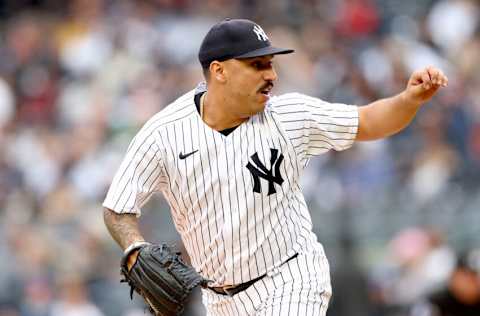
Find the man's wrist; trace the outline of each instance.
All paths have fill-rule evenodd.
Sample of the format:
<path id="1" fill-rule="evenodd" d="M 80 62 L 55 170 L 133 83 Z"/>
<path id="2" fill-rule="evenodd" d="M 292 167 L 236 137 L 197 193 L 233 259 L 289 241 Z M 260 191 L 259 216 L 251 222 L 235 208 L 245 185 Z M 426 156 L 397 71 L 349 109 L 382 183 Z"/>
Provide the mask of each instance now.
<path id="1" fill-rule="evenodd" d="M 143 241 L 138 241 L 134 242 L 127 247 L 124 251 L 124 255 L 128 254 L 128 253 L 132 252 L 133 249 L 137 249 L 145 245 L 149 245 L 150 243 L 146 241 L 142 240 Z"/>
<path id="2" fill-rule="evenodd" d="M 418 110 L 418 108 L 420 108 L 422 104 L 422 102 L 417 100 L 417 98 L 415 98 L 406 90 L 405 90 L 396 97 L 399 97 L 402 107 L 408 107 L 412 109 L 413 110 Z"/>

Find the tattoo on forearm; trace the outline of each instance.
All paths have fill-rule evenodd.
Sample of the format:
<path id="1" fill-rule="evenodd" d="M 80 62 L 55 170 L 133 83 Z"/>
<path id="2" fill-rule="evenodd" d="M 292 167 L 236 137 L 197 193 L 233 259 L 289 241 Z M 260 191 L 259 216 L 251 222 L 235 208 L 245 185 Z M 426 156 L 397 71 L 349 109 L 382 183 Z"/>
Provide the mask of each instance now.
<path id="1" fill-rule="evenodd" d="M 123 249 L 127 248 L 130 244 L 136 241 L 143 241 L 144 239 L 141 234 L 139 228 L 138 222 L 138 218 L 133 214 L 118 214 L 108 209 L 104 209 L 104 221 L 106 225 L 108 230 L 113 238 L 120 246 Z"/>

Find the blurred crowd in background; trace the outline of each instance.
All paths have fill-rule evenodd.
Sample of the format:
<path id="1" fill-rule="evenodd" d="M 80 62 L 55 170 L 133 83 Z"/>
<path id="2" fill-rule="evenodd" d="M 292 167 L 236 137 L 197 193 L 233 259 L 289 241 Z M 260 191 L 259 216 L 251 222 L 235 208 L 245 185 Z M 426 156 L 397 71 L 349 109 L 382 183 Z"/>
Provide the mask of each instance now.
<path id="1" fill-rule="evenodd" d="M 387 316 L 426 315 L 428 299 L 448 287 L 470 294 L 468 302 L 480 303 L 479 259 L 480 232 L 480 1 L 471 0 L 240 0 L 70 0 L 2 0 L 0 6 L 0 316 L 144 316 L 144 307 L 137 297 L 131 303 L 128 286 L 119 283 L 120 248 L 112 241 L 103 224 L 101 201 L 132 137 L 149 117 L 202 80 L 201 68 L 196 58 L 199 44 L 211 25 L 226 17 L 242 17 L 255 20 L 265 29 L 274 44 L 295 49 L 297 53 L 274 58 L 279 77 L 274 93 L 298 91 L 330 101 L 361 105 L 401 92 L 413 70 L 430 65 L 441 67 L 449 78 L 449 86 L 422 109 L 409 129 L 387 140 L 357 144 L 347 152 L 327 154 L 312 160 L 304 175 L 304 192 L 309 203 L 315 230 L 330 259 L 334 293 L 329 316 L 360 315 Z M 148 204 L 141 219 L 142 229 L 150 241 L 179 243 L 166 204 L 160 195 Z M 197 292 L 186 315 L 203 315 Z M 465 266 L 472 276 L 455 283 L 456 271 Z"/>

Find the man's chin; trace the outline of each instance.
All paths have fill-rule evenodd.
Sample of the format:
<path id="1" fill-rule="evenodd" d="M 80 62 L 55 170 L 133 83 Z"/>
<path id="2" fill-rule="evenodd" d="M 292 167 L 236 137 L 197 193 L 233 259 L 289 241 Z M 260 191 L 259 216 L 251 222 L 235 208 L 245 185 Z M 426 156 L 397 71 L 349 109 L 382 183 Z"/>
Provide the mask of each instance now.
<path id="1" fill-rule="evenodd" d="M 267 102 L 261 102 L 263 103 L 259 103 L 253 110 L 254 113 L 252 114 L 256 114 L 261 112 L 265 109 L 266 103 Z"/>

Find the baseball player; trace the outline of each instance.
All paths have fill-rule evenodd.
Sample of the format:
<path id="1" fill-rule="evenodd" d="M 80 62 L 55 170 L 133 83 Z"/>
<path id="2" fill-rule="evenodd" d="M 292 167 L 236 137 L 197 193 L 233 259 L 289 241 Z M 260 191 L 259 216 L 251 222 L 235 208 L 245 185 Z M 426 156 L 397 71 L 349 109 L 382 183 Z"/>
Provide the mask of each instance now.
<path id="1" fill-rule="evenodd" d="M 267 35 L 257 23 L 241 19 L 226 19 L 213 26 L 205 37 L 198 53 L 206 81 L 176 100 L 150 119 L 133 139 L 103 203 L 105 223 L 113 237 L 124 250 L 145 241 L 137 226 L 142 207 L 154 193 L 161 192 L 169 203 L 173 220 L 189 255 L 194 269 L 211 283 L 201 291 L 208 315 L 325 315 L 331 294 L 329 267 L 322 247 L 312 230 L 312 221 L 299 185 L 301 174 L 312 157 L 333 150 L 346 150 L 356 141 L 380 139 L 396 133 L 408 125 L 420 107 L 434 95 L 439 88 L 447 85 L 447 79 L 440 69 L 432 67 L 413 72 L 404 91 L 395 96 L 360 107 L 342 104 L 334 104 L 298 93 L 273 96 L 272 92 L 277 76 L 272 62 L 275 55 L 292 53 L 292 50 L 272 46 Z M 129 267 L 135 263 L 137 253 L 133 252 L 128 256 Z"/>

